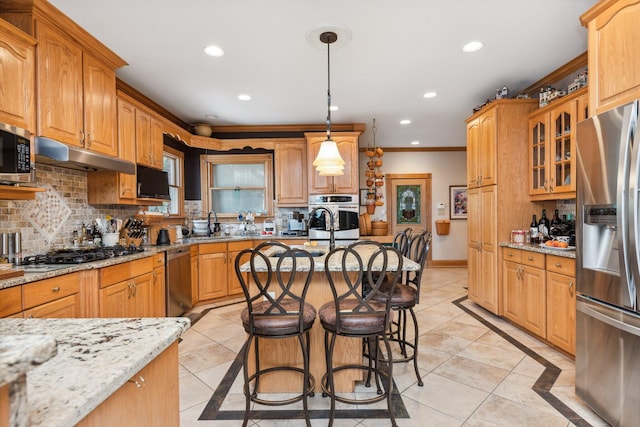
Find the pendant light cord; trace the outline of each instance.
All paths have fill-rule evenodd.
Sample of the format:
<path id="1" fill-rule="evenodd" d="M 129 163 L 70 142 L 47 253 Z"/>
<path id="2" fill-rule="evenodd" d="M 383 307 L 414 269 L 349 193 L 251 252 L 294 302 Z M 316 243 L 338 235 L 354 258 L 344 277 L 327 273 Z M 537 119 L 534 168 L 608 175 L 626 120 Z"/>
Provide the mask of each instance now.
<path id="1" fill-rule="evenodd" d="M 327 103 L 328 107 L 327 108 L 327 140 L 331 140 L 331 103 L 330 80 L 330 49 L 331 41 L 327 41 L 327 82 L 328 80 L 327 88 L 328 86 L 327 93 Z"/>

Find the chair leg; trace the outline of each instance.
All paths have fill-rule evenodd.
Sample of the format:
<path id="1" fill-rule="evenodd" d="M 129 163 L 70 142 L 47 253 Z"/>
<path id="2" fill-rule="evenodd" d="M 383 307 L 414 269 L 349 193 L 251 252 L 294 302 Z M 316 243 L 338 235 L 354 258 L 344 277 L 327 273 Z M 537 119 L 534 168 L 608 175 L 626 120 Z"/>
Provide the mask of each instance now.
<path id="1" fill-rule="evenodd" d="M 335 416 L 336 397 L 335 392 L 333 370 L 333 353 L 335 345 L 336 338 L 336 334 L 332 333 L 330 341 L 329 348 L 327 352 L 327 361 L 328 365 L 327 374 L 327 389 L 329 390 L 331 402 L 330 411 L 330 417 L 328 427 L 332 427 Z"/>
<path id="2" fill-rule="evenodd" d="M 245 397 L 245 412 L 243 422 L 243 427 L 247 427 L 249 417 L 251 401 L 251 394 L 249 382 L 248 363 L 249 354 L 251 345 L 253 340 L 253 338 L 250 334 L 244 346 L 244 356 L 243 371 L 244 381 L 243 386 Z"/>
<path id="3" fill-rule="evenodd" d="M 307 347 L 309 335 L 306 333 L 307 342 L 305 344 L 305 339 L 302 334 L 298 336 L 300 346 L 303 357 L 303 371 L 302 394 L 303 410 L 306 422 L 307 427 L 311 427 L 309 415 L 307 396 L 308 396 L 309 380 L 309 353 Z"/>
<path id="4" fill-rule="evenodd" d="M 255 370 L 256 372 L 260 372 L 260 368 L 259 345 L 259 338 L 256 336 L 254 340 L 254 344 L 255 364 Z M 260 376 L 258 375 L 255 379 L 255 383 L 253 391 L 251 395 L 253 397 L 257 397 L 257 391 L 259 388 L 259 384 Z"/>
<path id="5" fill-rule="evenodd" d="M 391 352 L 391 348 L 387 334 L 383 333 L 382 336 L 388 356 L 387 357 L 387 380 L 386 384 L 387 400 L 388 413 L 393 427 L 397 427 L 392 401 L 393 385 L 393 357 Z"/>
<path id="6" fill-rule="evenodd" d="M 414 368 L 418 382 L 418 386 L 423 386 L 423 382 L 419 372 L 418 363 L 418 345 L 419 329 L 418 325 L 417 318 L 413 309 L 414 308 L 410 308 L 409 310 L 411 314 L 414 325 L 414 339 L 413 358 Z"/>

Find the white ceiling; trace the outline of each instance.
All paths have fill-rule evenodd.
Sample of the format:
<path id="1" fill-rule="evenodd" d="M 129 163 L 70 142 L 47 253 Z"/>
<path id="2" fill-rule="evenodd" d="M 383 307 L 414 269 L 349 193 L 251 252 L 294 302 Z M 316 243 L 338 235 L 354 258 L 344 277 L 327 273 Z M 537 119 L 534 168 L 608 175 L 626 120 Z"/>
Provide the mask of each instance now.
<path id="1" fill-rule="evenodd" d="M 420 147 L 465 146 L 465 121 L 475 106 L 494 96 L 496 89 L 507 85 L 512 96 L 587 50 L 587 31 L 579 24 L 579 16 L 595 4 L 596 0 L 331 0 L 316 1 L 306 0 L 108 0 L 49 0 L 130 64 L 117 71 L 120 78 L 188 123 L 205 122 L 213 125 L 325 123 L 327 102 L 327 46 L 314 47 L 306 40 L 306 34 L 320 27 L 337 27 L 351 33 L 351 39 L 343 46 L 331 46 L 331 102 L 340 109 L 332 114 L 332 123 L 365 123 L 368 129 L 361 139 L 361 147 L 372 142 L 371 123 L 376 118 L 376 144 L 385 147 L 410 147 L 410 141 L 420 141 Z M 203 47 L 215 43 L 226 51 L 221 59 L 203 55 Z M 470 40 L 481 40 L 486 46 L 477 53 L 463 53 L 461 47 Z M 433 99 L 424 99 L 422 94 L 434 90 L 440 95 Z M 252 101 L 238 101 L 239 93 L 250 93 Z M 403 127 L 398 122 L 407 117 L 413 123 Z"/>

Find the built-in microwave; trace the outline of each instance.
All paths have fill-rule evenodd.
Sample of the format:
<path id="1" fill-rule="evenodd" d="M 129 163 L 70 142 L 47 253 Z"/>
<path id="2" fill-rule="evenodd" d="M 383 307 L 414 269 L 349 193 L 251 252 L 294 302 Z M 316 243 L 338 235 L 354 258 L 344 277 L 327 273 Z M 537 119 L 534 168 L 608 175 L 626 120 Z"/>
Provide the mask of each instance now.
<path id="1" fill-rule="evenodd" d="M 0 123 L 0 182 L 5 183 L 26 183 L 34 181 L 34 150 L 33 139 L 29 131 L 11 125 Z"/>

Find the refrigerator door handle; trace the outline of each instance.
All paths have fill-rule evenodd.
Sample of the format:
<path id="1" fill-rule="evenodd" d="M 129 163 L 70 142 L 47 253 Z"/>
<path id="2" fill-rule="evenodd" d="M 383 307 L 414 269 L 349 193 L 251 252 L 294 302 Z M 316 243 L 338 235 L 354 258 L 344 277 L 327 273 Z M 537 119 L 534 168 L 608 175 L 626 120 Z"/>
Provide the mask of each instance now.
<path id="1" fill-rule="evenodd" d="M 636 336 L 640 336 L 640 328 L 634 326 L 630 324 L 613 318 L 598 310 L 594 309 L 589 302 L 578 301 L 576 305 L 576 310 L 590 317 L 600 321 L 608 325 Z"/>
<path id="2" fill-rule="evenodd" d="M 631 140 L 634 111 L 637 117 L 637 110 L 634 103 L 632 108 L 625 108 L 622 125 L 623 132 L 621 136 L 618 172 L 617 201 L 618 210 L 617 215 L 617 219 L 618 239 L 622 246 L 620 267 L 621 279 L 623 279 L 627 288 L 627 294 L 625 298 L 624 305 L 635 310 L 636 306 L 634 275 L 633 270 L 632 254 L 635 255 L 635 251 L 632 245 L 630 228 L 635 229 L 634 222 L 634 201 L 630 192 L 631 182 L 631 168 L 634 163 L 632 142 L 632 138 Z"/>
<path id="3" fill-rule="evenodd" d="M 631 265 L 627 264 L 627 268 L 632 270 L 634 280 L 632 281 L 633 287 L 629 289 L 630 297 L 634 310 L 638 310 L 637 299 L 637 292 L 636 283 L 640 283 L 640 271 L 639 267 L 640 257 L 640 246 L 638 240 L 638 233 L 640 230 L 640 200 L 639 196 L 640 186 L 640 147 L 636 140 L 637 125 L 638 117 L 638 101 L 635 101 L 632 105 L 628 128 L 627 129 L 627 136 L 632 152 L 632 160 L 629 178 L 629 200 L 633 214 L 631 223 L 632 227 L 630 231 L 629 237 L 632 248 L 632 253 L 634 257 L 631 261 Z"/>

